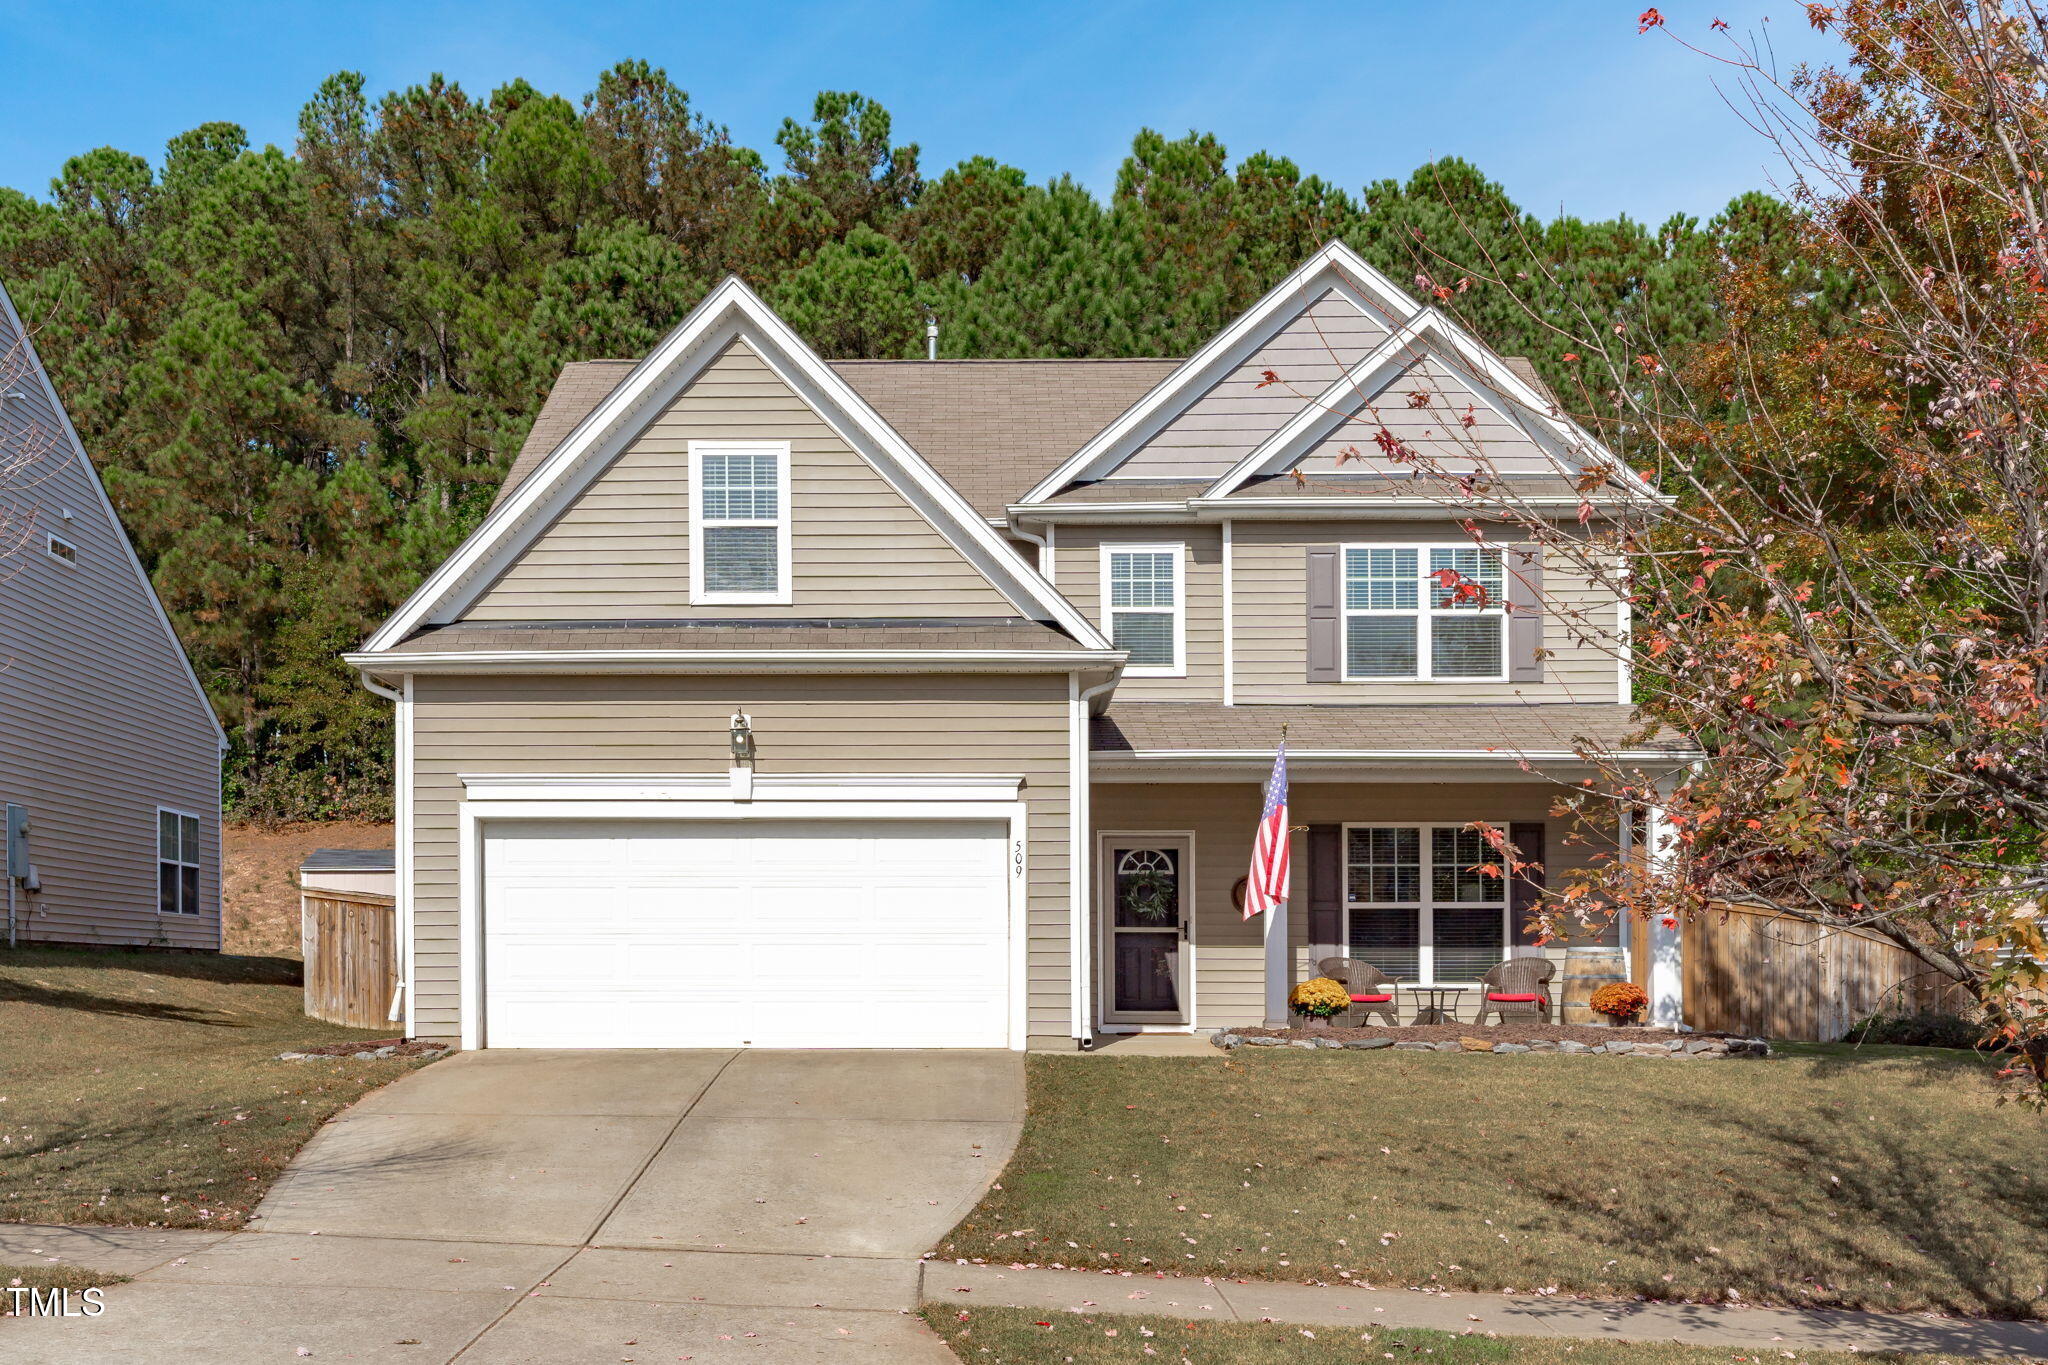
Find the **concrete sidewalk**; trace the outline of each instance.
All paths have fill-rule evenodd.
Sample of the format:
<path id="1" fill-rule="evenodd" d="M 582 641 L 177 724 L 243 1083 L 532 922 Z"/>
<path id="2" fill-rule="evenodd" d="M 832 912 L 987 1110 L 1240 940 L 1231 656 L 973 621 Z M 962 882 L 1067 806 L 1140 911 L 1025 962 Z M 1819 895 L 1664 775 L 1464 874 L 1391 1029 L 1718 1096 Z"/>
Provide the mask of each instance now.
<path id="1" fill-rule="evenodd" d="M 1802 1350 L 1932 1352 L 2020 1360 L 2048 1360 L 2048 1323 L 1704 1305 L 1352 1288 L 1047 1269 L 1022 1269 L 929 1262 L 924 1270 L 924 1300 L 962 1308 L 995 1305 L 1046 1311 L 1073 1311 L 1315 1326 L 1391 1327 L 1512 1335 Z"/>

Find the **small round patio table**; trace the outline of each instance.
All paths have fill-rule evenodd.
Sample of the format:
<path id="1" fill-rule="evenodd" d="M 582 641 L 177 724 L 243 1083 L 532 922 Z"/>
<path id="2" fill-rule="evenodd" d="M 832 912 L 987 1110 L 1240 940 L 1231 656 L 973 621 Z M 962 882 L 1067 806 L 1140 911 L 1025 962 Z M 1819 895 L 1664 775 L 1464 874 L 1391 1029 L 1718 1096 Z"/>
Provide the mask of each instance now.
<path id="1" fill-rule="evenodd" d="M 1413 998 L 1415 1010 L 1410 1025 L 1437 1025 L 1458 1023 L 1457 1010 L 1459 998 L 1472 988 L 1463 986 L 1407 986 L 1399 988 Z"/>

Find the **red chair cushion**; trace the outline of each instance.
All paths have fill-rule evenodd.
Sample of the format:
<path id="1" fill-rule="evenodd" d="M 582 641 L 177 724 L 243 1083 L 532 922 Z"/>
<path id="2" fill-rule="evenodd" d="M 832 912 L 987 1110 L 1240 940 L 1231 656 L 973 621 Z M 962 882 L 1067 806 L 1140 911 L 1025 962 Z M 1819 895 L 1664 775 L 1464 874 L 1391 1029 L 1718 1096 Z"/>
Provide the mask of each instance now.
<path id="1" fill-rule="evenodd" d="M 1520 1003 L 1539 1003 L 1544 999 L 1543 995 L 1522 993 L 1489 993 L 1487 999 L 1491 1002 Z"/>
<path id="2" fill-rule="evenodd" d="M 1368 995 L 1352 994 L 1349 998 L 1354 1003 L 1385 1003 L 1390 1002 L 1392 998 L 1391 994 L 1378 994 Z"/>

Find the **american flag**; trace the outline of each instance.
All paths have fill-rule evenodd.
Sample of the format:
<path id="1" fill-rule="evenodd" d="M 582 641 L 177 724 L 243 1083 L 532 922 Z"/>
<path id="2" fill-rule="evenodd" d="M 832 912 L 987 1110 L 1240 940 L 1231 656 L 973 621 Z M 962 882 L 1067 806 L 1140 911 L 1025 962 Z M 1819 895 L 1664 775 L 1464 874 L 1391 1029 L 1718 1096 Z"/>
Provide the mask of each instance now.
<path id="1" fill-rule="evenodd" d="M 1274 766 L 1266 790 L 1266 798 L 1257 831 L 1247 884 L 1243 913 L 1245 919 L 1274 908 L 1289 897 L 1290 856 L 1285 740 L 1278 747 Z"/>

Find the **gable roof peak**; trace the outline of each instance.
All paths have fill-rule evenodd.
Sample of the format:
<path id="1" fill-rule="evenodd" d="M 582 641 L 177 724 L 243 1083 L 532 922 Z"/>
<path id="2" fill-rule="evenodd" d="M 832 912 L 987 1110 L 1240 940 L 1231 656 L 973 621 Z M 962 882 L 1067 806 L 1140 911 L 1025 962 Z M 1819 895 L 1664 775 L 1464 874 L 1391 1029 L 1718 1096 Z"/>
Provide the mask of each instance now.
<path id="1" fill-rule="evenodd" d="M 1023 614 L 1055 623 L 1086 648 L 1109 649 L 1099 629 L 1021 558 L 846 380 L 834 370 L 737 275 L 728 275 L 591 409 L 567 435 L 365 643 L 366 652 L 389 649 L 424 624 L 450 621 L 522 554 L 538 530 L 552 522 L 645 425 L 645 409 L 681 393 L 731 343 L 744 340 L 813 411 L 889 482 Z"/>

